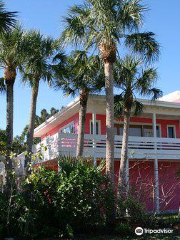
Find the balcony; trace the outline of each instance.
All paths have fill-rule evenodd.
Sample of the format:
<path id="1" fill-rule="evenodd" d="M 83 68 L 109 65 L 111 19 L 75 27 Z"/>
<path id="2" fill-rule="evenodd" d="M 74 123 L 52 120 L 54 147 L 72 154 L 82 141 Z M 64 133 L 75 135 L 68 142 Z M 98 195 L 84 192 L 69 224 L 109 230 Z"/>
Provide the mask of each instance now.
<path id="1" fill-rule="evenodd" d="M 128 146 L 129 152 L 129 159 L 152 159 L 175 160 L 180 160 L 180 139 L 164 138 L 142 137 L 129 137 L 129 142 Z M 44 160 L 45 161 L 51 160 L 56 158 L 60 155 L 63 155 L 75 157 L 76 156 L 77 138 L 77 134 L 59 133 L 53 136 L 48 137 L 40 144 L 34 147 L 34 153 L 42 151 Z M 85 135 L 84 146 L 84 157 L 105 158 L 106 154 L 105 148 L 106 148 L 106 135 L 97 135 L 89 134 Z M 119 160 L 122 146 L 122 136 L 115 136 L 114 148 L 115 152 L 115 158 Z M 48 148 L 45 152 L 41 146 L 42 144 Z"/>

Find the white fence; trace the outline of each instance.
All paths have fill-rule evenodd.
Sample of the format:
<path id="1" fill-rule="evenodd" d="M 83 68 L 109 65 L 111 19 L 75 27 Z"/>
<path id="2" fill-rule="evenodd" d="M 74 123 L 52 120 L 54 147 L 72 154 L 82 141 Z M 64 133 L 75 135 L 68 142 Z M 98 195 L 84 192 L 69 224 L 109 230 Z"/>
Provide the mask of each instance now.
<path id="1" fill-rule="evenodd" d="M 180 159 L 180 139 L 159 138 L 143 137 L 129 137 L 129 143 L 128 145 L 130 158 L 139 159 L 143 158 L 152 159 L 156 158 L 161 159 Z M 60 133 L 53 136 L 49 137 L 44 141 L 43 140 L 43 145 L 47 147 L 47 149 L 43 151 L 44 160 L 50 160 L 56 158 L 59 154 L 63 155 L 74 156 L 76 155 L 77 139 L 77 134 Z M 94 135 L 88 134 L 90 135 L 85 135 L 84 144 L 84 156 L 88 157 L 91 156 L 95 157 L 104 158 L 106 151 L 105 152 L 106 144 L 106 135 Z M 122 136 L 115 136 L 114 149 L 115 147 L 115 158 L 120 158 L 121 151 L 122 145 Z M 34 152 L 39 152 L 42 148 L 38 145 L 34 147 Z"/>

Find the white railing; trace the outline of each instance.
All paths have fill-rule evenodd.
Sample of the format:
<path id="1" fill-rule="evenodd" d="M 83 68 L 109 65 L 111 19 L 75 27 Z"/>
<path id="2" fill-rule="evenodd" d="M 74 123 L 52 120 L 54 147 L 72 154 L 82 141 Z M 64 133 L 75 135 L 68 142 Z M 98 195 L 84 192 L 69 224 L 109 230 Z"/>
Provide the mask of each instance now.
<path id="1" fill-rule="evenodd" d="M 180 139 L 159 138 L 143 137 L 129 137 L 129 143 L 128 145 L 130 158 L 144 158 L 153 159 L 157 157 L 160 159 L 180 159 Z M 50 160 L 56 158 L 59 154 L 63 155 L 74 156 L 76 155 L 77 139 L 77 134 L 60 133 L 46 139 L 46 140 L 43 144 L 47 147 L 47 151 L 43 151 L 44 160 Z M 101 158 L 105 158 L 106 139 L 106 135 L 96 135 L 86 134 L 84 141 L 84 156 L 88 157 L 91 156 L 95 156 Z M 122 136 L 115 136 L 114 148 L 115 150 L 115 158 L 120 158 L 121 151 L 122 145 Z M 34 148 L 35 152 L 40 151 L 40 145 Z"/>

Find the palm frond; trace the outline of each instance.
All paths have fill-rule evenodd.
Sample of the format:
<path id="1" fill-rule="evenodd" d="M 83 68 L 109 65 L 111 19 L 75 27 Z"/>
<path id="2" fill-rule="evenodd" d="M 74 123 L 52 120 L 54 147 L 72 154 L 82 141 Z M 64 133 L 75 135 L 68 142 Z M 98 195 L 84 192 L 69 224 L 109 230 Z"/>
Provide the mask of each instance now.
<path id="1" fill-rule="evenodd" d="M 140 55 L 142 59 L 143 59 L 148 62 L 153 62 L 157 60 L 158 60 L 160 53 L 160 48 L 159 44 L 156 40 L 155 38 L 155 34 L 152 32 L 145 32 L 143 33 L 136 33 L 129 35 L 127 35 L 125 41 L 125 45 L 131 49 L 132 51 L 133 52 Z"/>
<path id="2" fill-rule="evenodd" d="M 141 115 L 143 112 L 144 105 L 139 101 L 138 100 L 134 100 L 133 104 L 132 108 L 133 106 L 133 112 L 135 116 Z"/>
<path id="3" fill-rule="evenodd" d="M 160 89 L 156 88 L 151 88 L 153 89 L 149 89 L 149 95 L 152 95 L 152 101 L 156 100 L 161 97 L 162 97 L 163 93 Z"/>
<path id="4" fill-rule="evenodd" d="M 114 113 L 116 118 L 123 116 L 124 108 L 125 107 L 124 102 L 124 98 L 122 94 L 118 94 L 120 95 L 115 95 L 114 98 Z"/>
<path id="5" fill-rule="evenodd" d="M 0 3 L 0 31 L 1 33 L 5 31 L 10 30 L 10 28 L 14 27 L 17 21 L 17 12 L 10 12 L 5 9 L 5 6 L 4 1 L 1 0 Z"/>

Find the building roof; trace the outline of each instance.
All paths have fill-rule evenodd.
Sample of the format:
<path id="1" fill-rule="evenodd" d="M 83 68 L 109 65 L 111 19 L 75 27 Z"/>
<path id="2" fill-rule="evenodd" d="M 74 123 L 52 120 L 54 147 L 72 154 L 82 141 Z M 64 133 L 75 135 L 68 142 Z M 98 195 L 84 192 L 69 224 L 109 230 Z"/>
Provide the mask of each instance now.
<path id="1" fill-rule="evenodd" d="M 172 115 L 180 116 L 180 91 L 177 91 L 164 96 L 161 98 L 155 101 L 148 100 L 144 99 L 137 99 L 141 102 L 142 102 L 145 108 L 144 111 L 145 114 L 150 113 L 156 112 L 158 114 L 162 114 L 166 115 L 166 113 Z M 77 97 L 66 106 L 57 113 L 35 129 L 34 133 L 34 137 L 40 137 L 44 135 L 50 131 L 61 123 L 75 114 L 78 113 L 79 109 L 79 97 Z M 105 95 L 90 95 L 88 101 L 88 103 L 87 112 L 91 113 L 95 111 L 99 114 L 105 114 Z"/>
<path id="2" fill-rule="evenodd" d="M 180 103 L 180 91 L 175 91 L 171 93 L 170 93 L 166 95 L 165 95 L 158 100 L 170 102 L 175 102 Z"/>

